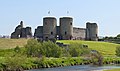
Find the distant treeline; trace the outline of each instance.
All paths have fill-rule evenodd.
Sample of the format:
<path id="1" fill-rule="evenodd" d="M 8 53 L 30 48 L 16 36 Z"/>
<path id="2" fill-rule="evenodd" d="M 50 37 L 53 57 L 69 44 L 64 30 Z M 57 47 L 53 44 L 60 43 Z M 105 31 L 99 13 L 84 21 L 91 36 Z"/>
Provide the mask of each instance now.
<path id="1" fill-rule="evenodd" d="M 111 37 L 106 36 L 102 38 L 99 39 L 99 41 L 104 41 L 109 42 L 116 43 L 120 44 L 120 34 L 118 34 L 118 35 L 114 37 L 110 36 Z"/>

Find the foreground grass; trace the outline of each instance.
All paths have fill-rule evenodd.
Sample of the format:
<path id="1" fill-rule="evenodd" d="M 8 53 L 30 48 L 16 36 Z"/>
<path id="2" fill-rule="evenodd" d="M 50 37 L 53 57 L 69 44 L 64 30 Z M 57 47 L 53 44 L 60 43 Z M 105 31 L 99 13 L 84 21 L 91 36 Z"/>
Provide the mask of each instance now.
<path id="1" fill-rule="evenodd" d="M 113 69 L 111 70 L 103 70 L 106 71 L 120 71 L 120 69 Z"/>
<path id="2" fill-rule="evenodd" d="M 45 57 L 41 58 L 31 57 L 33 58 L 28 58 L 24 56 L 25 57 L 20 57 L 16 56 L 18 57 L 11 57 L 13 58 L 9 57 L 0 57 L 0 71 L 4 71 L 2 70 L 6 71 L 10 71 L 8 70 L 14 71 L 12 70 L 17 71 L 16 69 L 21 69 L 26 70 L 40 68 L 45 68 L 58 67 L 65 66 L 78 65 L 88 62 L 88 60 L 84 60 L 79 57 L 73 58 L 75 57 L 69 58 L 47 58 Z"/>
<path id="3" fill-rule="evenodd" d="M 21 47 L 25 45 L 26 43 L 27 45 L 27 40 L 29 39 L 8 39 L 0 38 L 0 49 L 6 49 L 15 48 L 16 46 L 20 46 Z"/>
<path id="4" fill-rule="evenodd" d="M 120 46 L 119 44 L 110 43 L 106 42 L 99 42 L 91 41 L 87 41 L 73 40 L 59 40 L 56 42 L 61 42 L 66 44 L 75 43 L 79 43 L 89 45 L 87 46 L 93 50 L 96 50 L 100 52 L 102 55 L 107 56 L 115 56 L 115 54 L 116 46 Z"/>
<path id="5" fill-rule="evenodd" d="M 29 69 L 44 68 L 57 67 L 66 66 L 77 65 L 88 64 L 92 64 L 90 63 L 94 64 L 96 63 L 97 65 L 98 61 L 94 58 L 94 59 L 82 57 L 62 57 L 58 58 L 44 57 L 44 55 L 39 57 L 38 55 L 38 57 L 32 56 L 27 56 L 27 52 L 25 48 L 9 49 L 7 49 L 7 46 L 6 47 L 6 49 L 0 49 L 0 71 L 4 71 L 11 70 L 11 71 L 19 69 L 25 70 Z M 85 44 L 89 46 L 88 47 L 94 50 L 97 50 L 103 54 L 103 55 L 108 56 L 115 56 L 115 50 L 116 46 L 120 46 L 117 44 L 102 42 L 85 41 L 75 40 L 76 41 L 70 40 L 60 40 L 57 42 L 62 42 L 66 44 L 75 43 Z M 118 57 L 104 57 L 103 62 L 103 64 L 120 64 L 120 58 Z M 14 44 L 15 48 L 17 45 L 20 46 L 20 43 L 23 42 L 28 41 L 25 39 L 0 39 L 6 41 L 5 45 L 6 44 L 9 43 L 9 44 L 10 48 L 11 46 L 10 44 Z M 28 45 L 30 45 L 32 42 L 32 45 L 28 47 L 38 48 L 36 47 L 38 46 L 33 46 L 38 44 L 34 41 L 34 45 L 33 42 L 32 40 L 30 44 L 30 40 Z M 22 43 L 21 47 L 22 46 L 26 44 L 27 43 Z M 51 43 L 50 42 L 48 46 L 50 46 Z M 21 40 L 21 42 L 17 42 L 19 41 Z M 44 48 L 47 47 L 46 45 Z M 3 43 L 2 41 L 1 43 Z M 53 45 L 52 47 L 54 47 Z M 10 41 L 7 41 L 8 40 Z"/>
<path id="6" fill-rule="evenodd" d="M 20 69 L 20 71 L 26 70 L 32 69 L 45 68 L 60 67 L 66 66 L 81 65 L 91 64 L 91 60 L 88 60 L 87 58 L 87 60 L 81 57 L 68 57 L 56 58 L 48 57 L 50 58 L 45 57 L 39 58 L 35 57 L 31 57 L 21 56 L 17 55 L 19 56 L 9 57 L 0 57 L 0 71 L 19 71 L 19 70 L 16 69 Z M 116 58 L 116 61 L 120 63 L 120 58 Z M 111 71 L 119 71 L 119 69 L 113 69 L 115 70 L 110 70 Z M 110 71 L 108 70 L 106 70 L 106 71 Z M 111 59 L 113 59 L 112 57 Z M 113 63 L 113 60 L 112 61 Z"/>

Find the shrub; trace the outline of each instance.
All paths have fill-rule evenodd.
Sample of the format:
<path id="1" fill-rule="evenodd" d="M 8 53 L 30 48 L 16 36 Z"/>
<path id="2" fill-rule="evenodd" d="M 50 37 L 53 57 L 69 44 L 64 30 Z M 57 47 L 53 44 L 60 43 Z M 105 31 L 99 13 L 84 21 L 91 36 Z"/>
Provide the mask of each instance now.
<path id="1" fill-rule="evenodd" d="M 24 56 L 18 56 L 20 57 L 17 56 L 13 57 L 6 57 L 5 67 L 6 65 L 5 69 L 7 70 L 11 70 L 14 71 L 15 70 L 22 69 L 21 65 L 25 62 L 26 57 Z"/>
<path id="2" fill-rule="evenodd" d="M 48 42 L 43 42 L 42 47 L 42 53 L 47 57 L 60 57 L 62 54 L 62 48 L 57 45 L 54 43 L 50 41 L 46 41 Z"/>
<path id="3" fill-rule="evenodd" d="M 15 49 L 14 47 L 14 51 L 17 53 L 20 53 L 21 51 L 20 47 L 18 46 L 17 45 Z"/>
<path id="4" fill-rule="evenodd" d="M 74 43 L 70 44 L 70 45 L 68 49 L 69 52 L 72 57 L 75 57 L 80 56 L 81 50 L 82 45 L 81 44 Z"/>
<path id="5" fill-rule="evenodd" d="M 119 56 L 120 58 L 120 46 L 117 46 L 116 49 L 116 56 Z"/>
<path id="6" fill-rule="evenodd" d="M 81 44 L 77 43 L 74 43 L 70 44 L 70 45 L 68 49 L 69 52 L 72 57 L 76 57 L 81 56 L 87 54 L 91 53 L 90 52 L 90 50 L 87 45 L 87 47 L 85 47 Z"/>
<path id="7" fill-rule="evenodd" d="M 62 54 L 62 48 L 57 45 L 54 43 L 50 41 L 46 41 L 42 43 L 41 43 L 34 39 L 29 39 L 31 40 L 28 40 L 27 44 L 25 46 L 27 55 L 33 57 L 41 57 L 42 54 L 42 56 L 51 57 L 60 57 Z"/>
<path id="8" fill-rule="evenodd" d="M 35 56 L 39 57 L 41 54 L 40 50 L 41 48 L 41 42 L 40 44 L 37 40 L 33 39 L 29 39 L 26 45 L 25 46 L 27 55 L 30 56 L 36 57 Z"/>
<path id="9" fill-rule="evenodd" d="M 91 60 L 94 65 L 99 65 L 100 67 L 103 63 L 103 56 L 98 52 L 94 52 L 92 53 L 91 54 Z"/>

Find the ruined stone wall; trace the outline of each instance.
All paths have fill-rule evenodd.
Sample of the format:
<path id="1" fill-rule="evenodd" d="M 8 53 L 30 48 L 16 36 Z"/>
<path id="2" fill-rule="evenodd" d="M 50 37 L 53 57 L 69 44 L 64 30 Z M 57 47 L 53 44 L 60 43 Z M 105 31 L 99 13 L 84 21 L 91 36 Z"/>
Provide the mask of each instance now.
<path id="1" fill-rule="evenodd" d="M 26 38 L 31 38 L 32 36 L 32 31 L 31 27 L 26 27 Z"/>
<path id="2" fill-rule="evenodd" d="M 12 33 L 11 34 L 11 38 L 31 38 L 32 36 L 31 27 L 28 27 L 24 28 L 23 25 L 23 21 L 22 21 L 19 23 L 21 24 L 16 27 L 14 32 Z"/>
<path id="3" fill-rule="evenodd" d="M 27 37 L 26 34 L 26 28 L 22 28 L 21 31 L 22 29 L 21 34 L 20 38 L 21 37 L 22 38 L 26 38 Z"/>
<path id="4" fill-rule="evenodd" d="M 84 28 L 79 28 L 73 27 L 73 39 L 78 40 L 85 40 L 86 34 L 86 29 Z"/>
<path id="5" fill-rule="evenodd" d="M 60 26 L 57 26 L 56 29 L 57 39 L 60 39 Z"/>
<path id="6" fill-rule="evenodd" d="M 43 36 L 43 26 L 38 26 L 37 29 L 35 29 L 34 37 L 37 38 L 41 38 L 42 40 Z"/>
<path id="7" fill-rule="evenodd" d="M 11 38 L 20 38 L 20 35 L 19 35 L 14 32 L 12 33 L 11 34 Z"/>
<path id="8" fill-rule="evenodd" d="M 62 17 L 58 20 L 60 21 L 59 24 L 61 26 L 57 26 L 57 21 L 55 17 L 46 17 L 44 18 L 43 19 L 43 26 L 38 26 L 35 30 L 34 37 L 37 38 L 41 38 L 42 40 L 56 38 L 62 40 L 69 40 L 73 39 L 80 40 L 90 40 L 97 41 L 98 39 L 98 27 L 96 23 L 91 23 L 87 22 L 86 24 L 86 28 L 79 28 L 73 27 L 73 18 L 69 17 Z M 19 23 L 21 24 L 16 27 L 14 32 L 12 33 L 11 34 L 11 38 L 31 38 L 32 36 L 32 34 L 31 27 L 23 27 L 23 21 L 22 21 Z"/>
<path id="9" fill-rule="evenodd" d="M 20 38 L 21 34 L 22 29 L 21 31 L 22 27 L 23 29 L 23 21 L 22 21 L 19 23 L 21 24 L 16 27 L 14 32 L 12 33 L 11 34 L 11 38 Z"/>
<path id="10" fill-rule="evenodd" d="M 57 26 L 56 29 L 56 34 L 59 35 L 60 35 L 60 26 Z"/>

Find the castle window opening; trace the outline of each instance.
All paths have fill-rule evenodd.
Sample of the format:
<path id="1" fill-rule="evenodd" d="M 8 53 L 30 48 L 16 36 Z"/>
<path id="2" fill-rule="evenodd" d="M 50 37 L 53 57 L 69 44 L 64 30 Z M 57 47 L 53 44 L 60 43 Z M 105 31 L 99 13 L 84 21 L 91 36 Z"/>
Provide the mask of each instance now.
<path id="1" fill-rule="evenodd" d="M 18 38 L 20 38 L 20 35 L 18 35 Z"/>
<path id="2" fill-rule="evenodd" d="M 51 35 L 53 35 L 53 32 L 51 32 Z"/>
<path id="3" fill-rule="evenodd" d="M 96 36 L 97 38 L 97 33 Z"/>
<path id="4" fill-rule="evenodd" d="M 48 39 L 48 37 L 45 38 Z"/>
<path id="5" fill-rule="evenodd" d="M 66 30 L 65 32 L 65 36 L 67 34 Z"/>
<path id="6" fill-rule="evenodd" d="M 72 22 L 69 24 L 72 25 Z"/>

